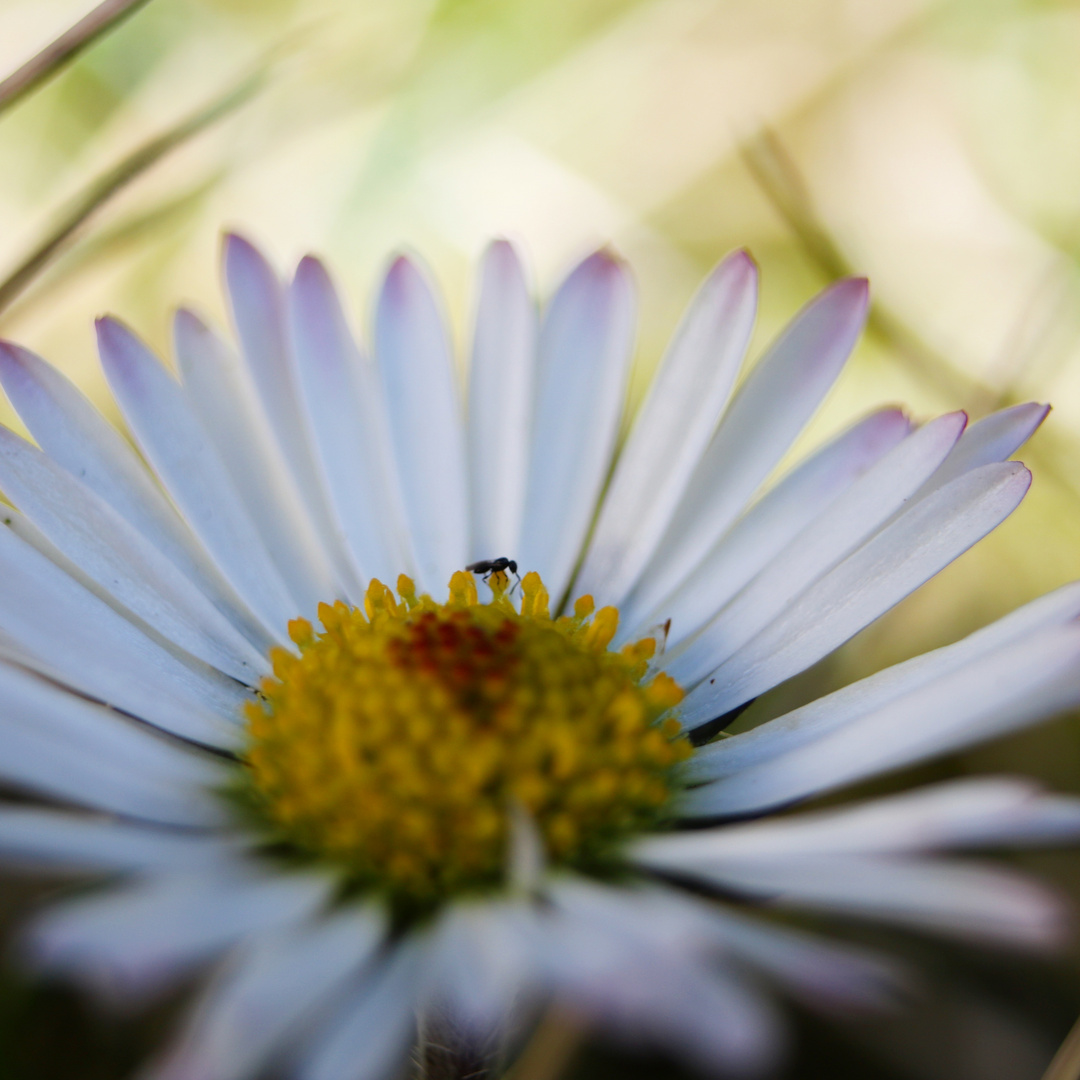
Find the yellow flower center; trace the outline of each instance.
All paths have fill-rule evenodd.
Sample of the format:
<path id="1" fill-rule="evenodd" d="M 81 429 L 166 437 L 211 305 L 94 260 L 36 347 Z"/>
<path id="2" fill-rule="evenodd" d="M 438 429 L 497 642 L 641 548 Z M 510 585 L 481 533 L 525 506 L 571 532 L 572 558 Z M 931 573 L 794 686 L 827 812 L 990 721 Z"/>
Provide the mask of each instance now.
<path id="1" fill-rule="evenodd" d="M 449 603 L 437 604 L 400 576 L 395 595 L 377 580 L 370 583 L 363 612 L 339 603 L 320 606 L 321 632 L 303 619 L 289 625 L 300 655 L 281 648 L 272 654 L 274 675 L 262 684 L 263 701 L 247 706 L 246 796 L 274 838 L 290 848 L 344 867 L 351 881 L 414 907 L 430 905 L 458 892 L 492 887 L 505 880 L 512 818 L 523 811 L 533 821 L 550 862 L 581 867 L 602 864 L 621 836 L 661 822 L 674 782 L 674 766 L 693 752 L 675 720 L 657 721 L 682 698 L 682 690 L 663 673 L 645 682 L 652 638 L 610 652 L 619 614 L 613 607 L 594 612 L 590 596 L 577 600 L 574 616 L 550 619 L 547 593 L 537 573 L 525 575 L 520 611 L 509 601 L 505 574 L 492 576 L 493 602 L 480 604 L 472 575 L 461 571 L 451 579 Z"/>

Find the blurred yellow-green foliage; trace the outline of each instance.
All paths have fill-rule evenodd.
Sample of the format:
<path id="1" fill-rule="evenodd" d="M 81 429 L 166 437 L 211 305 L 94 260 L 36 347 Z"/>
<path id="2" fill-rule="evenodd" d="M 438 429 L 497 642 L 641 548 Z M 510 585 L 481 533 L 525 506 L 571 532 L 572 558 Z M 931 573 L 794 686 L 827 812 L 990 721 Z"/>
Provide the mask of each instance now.
<path id="1" fill-rule="evenodd" d="M 127 182 L 83 221 L 40 271 L 1 291 L 0 332 L 51 358 L 110 410 L 93 350 L 92 317 L 108 309 L 167 351 L 171 310 L 190 302 L 221 323 L 217 248 L 222 227 L 243 230 L 272 253 L 283 270 L 310 249 L 326 256 L 351 298 L 355 326 L 366 326 L 372 288 L 391 250 L 405 244 L 424 254 L 443 284 L 457 336 L 466 339 L 475 258 L 492 234 L 509 235 L 527 251 L 541 293 L 590 245 L 611 242 L 633 264 L 641 294 L 637 394 L 699 279 L 731 247 L 749 247 L 764 272 L 758 349 L 808 297 L 842 271 L 869 275 L 876 303 L 872 328 L 807 439 L 814 441 L 881 402 L 901 401 L 919 415 L 962 407 L 979 416 L 999 404 L 1032 397 L 1053 402 L 1055 412 L 1023 456 L 1036 472 L 1032 494 L 999 532 L 823 666 L 780 694 L 789 699 L 945 642 L 1080 573 L 1080 8 L 1070 0 L 226 0 L 151 0 L 44 87 L 0 116 L 0 280 L 16 270 L 127 155 L 262 73 L 250 95 Z M 952 762 L 950 771 L 1023 767 L 1060 788 L 1080 790 L 1080 723 L 1069 719 Z M 0 0 L 0 75 L 12 70 L 90 9 L 86 0 Z M 946 1058 L 921 1075 L 1022 1076 L 1025 1071 L 968 1073 Z M 1071 864 L 1060 858 L 1044 865 L 1068 883 Z"/>

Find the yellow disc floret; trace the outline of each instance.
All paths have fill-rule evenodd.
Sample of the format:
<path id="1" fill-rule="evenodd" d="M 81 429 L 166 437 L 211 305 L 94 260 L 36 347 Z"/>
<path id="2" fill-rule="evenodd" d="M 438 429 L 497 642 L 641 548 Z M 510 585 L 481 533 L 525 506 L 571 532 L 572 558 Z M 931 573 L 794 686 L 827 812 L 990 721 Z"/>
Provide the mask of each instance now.
<path id="1" fill-rule="evenodd" d="M 281 648 L 272 654 L 274 676 L 263 683 L 263 701 L 247 706 L 246 797 L 275 838 L 306 854 L 337 862 L 356 883 L 379 889 L 410 905 L 429 905 L 457 892 L 493 886 L 504 878 L 511 820 L 520 809 L 533 819 L 550 862 L 581 866 L 602 861 L 620 837 L 661 820 L 674 782 L 673 767 L 692 752 L 676 721 L 657 722 L 683 695 L 665 674 L 643 682 L 654 645 L 650 638 L 615 652 L 608 649 L 619 620 L 614 607 L 594 611 L 591 597 L 578 599 L 572 616 L 550 619 L 547 592 L 536 573 L 525 575 L 520 611 L 507 599 L 505 575 L 492 576 L 493 603 L 480 604 L 472 574 L 455 573 L 446 605 L 418 596 L 409 578 L 398 578 L 397 594 L 373 580 L 362 611 L 341 603 L 320 606 L 321 632 L 303 619 L 289 625 L 299 654 Z"/>

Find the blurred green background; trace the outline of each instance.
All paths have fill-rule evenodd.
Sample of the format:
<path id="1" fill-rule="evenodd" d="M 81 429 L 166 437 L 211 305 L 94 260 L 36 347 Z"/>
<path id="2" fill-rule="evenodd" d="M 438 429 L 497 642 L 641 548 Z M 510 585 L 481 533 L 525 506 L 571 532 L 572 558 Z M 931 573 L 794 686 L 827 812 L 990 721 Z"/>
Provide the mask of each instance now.
<path id="1" fill-rule="evenodd" d="M 745 722 L 966 632 L 1080 573 L 1080 4 L 1054 0 L 151 0 L 42 88 L 0 115 L 0 335 L 25 343 L 65 369 L 113 416 L 93 350 L 92 317 L 114 311 L 166 352 L 172 308 L 183 301 L 224 322 L 217 271 L 221 229 L 239 228 L 265 247 L 285 270 L 310 249 L 327 257 L 349 296 L 356 327 L 367 325 L 372 288 L 393 249 L 407 244 L 429 260 L 443 286 L 458 342 L 466 342 L 474 261 L 492 234 L 509 235 L 528 253 L 541 294 L 591 245 L 610 242 L 630 259 L 641 290 L 636 390 L 639 395 L 683 306 L 706 271 L 732 247 L 747 246 L 762 266 L 762 311 L 755 352 L 808 297 L 842 272 L 870 276 L 875 305 L 871 328 L 806 441 L 815 442 L 872 406 L 900 401 L 919 416 L 960 407 L 976 416 L 1017 399 L 1052 401 L 1051 419 L 1021 456 L 1035 470 L 1035 487 L 1018 513 L 989 539 L 823 665 L 773 694 Z M 1076 957 L 1004 958 L 898 936 L 887 941 L 924 966 L 928 983 L 908 1014 L 843 1029 L 800 1020 L 791 1075 L 1036 1080 L 1080 1007 Z M 30 984 L 10 970 L 0 987 L 0 1078 L 125 1077 L 169 1010 L 138 1019 L 106 1017 L 61 989 Z M 1070 718 L 876 787 L 975 771 L 1028 771 L 1058 789 L 1080 791 L 1080 719 Z M 10 72 L 90 10 L 85 0 L 0 0 L 0 76 Z M 676 1075 L 662 1061 L 631 1062 L 596 1049 L 576 1064 L 579 1076 Z M 1077 856 L 1061 852 L 1022 860 L 1080 898 Z M 22 879 L 0 879 L 0 905 L 9 926 L 45 886 Z M 866 940 L 886 940 L 858 926 L 838 929 Z M 200 113 L 219 104 L 221 114 L 203 127 Z M 4 403 L 0 420 L 19 425 Z"/>

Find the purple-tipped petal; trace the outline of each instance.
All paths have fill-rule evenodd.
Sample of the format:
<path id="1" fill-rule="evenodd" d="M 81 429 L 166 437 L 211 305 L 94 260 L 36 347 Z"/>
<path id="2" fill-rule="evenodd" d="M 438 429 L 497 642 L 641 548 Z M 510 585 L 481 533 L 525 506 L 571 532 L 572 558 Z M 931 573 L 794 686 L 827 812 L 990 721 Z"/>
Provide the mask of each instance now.
<path id="1" fill-rule="evenodd" d="M 445 595 L 450 576 L 468 562 L 469 511 L 464 436 L 461 407 L 446 330 L 436 297 L 425 275 L 413 261 L 401 255 L 390 265 L 378 300 L 375 324 L 375 354 L 385 393 L 390 433 L 419 586 L 437 597 Z"/>
<path id="2" fill-rule="evenodd" d="M 595 596 L 599 604 L 621 604 L 656 548 L 726 406 L 753 329 L 757 303 L 757 269 L 747 252 L 738 251 L 723 261 L 704 282 L 690 306 L 661 365 L 620 457 L 605 497 L 576 589 Z"/>
<path id="3" fill-rule="evenodd" d="M 634 330 L 634 296 L 630 276 L 622 263 L 603 250 L 584 260 L 559 288 L 545 313 L 540 332 L 535 409 L 522 537 L 517 559 L 523 571 L 537 570 L 555 599 L 566 589 L 590 524 L 611 459 L 623 404 Z"/>
<path id="4" fill-rule="evenodd" d="M 194 415 L 209 436 L 267 550 L 290 593 L 297 613 L 314 618 L 318 603 L 340 594 L 329 557 L 316 534 L 291 474 L 270 431 L 237 355 L 194 314 L 181 308 L 174 319 L 174 345 L 185 397 Z"/>
<path id="5" fill-rule="evenodd" d="M 205 430 L 190 410 L 179 385 L 135 334 L 115 319 L 104 318 L 97 321 L 98 340 L 103 368 L 112 390 L 141 449 L 222 574 L 271 634 L 283 639 L 288 621 L 296 614 L 293 603 Z"/>
<path id="6" fill-rule="evenodd" d="M 224 237 L 224 275 L 231 313 L 245 363 L 255 387 L 267 421 L 317 533 L 331 559 L 336 576 L 342 584 L 357 592 L 362 588 L 345 551 L 322 482 L 301 406 L 298 381 L 290 351 L 284 288 L 273 268 L 251 243 L 234 233 Z"/>
<path id="7" fill-rule="evenodd" d="M 475 560 L 503 556 L 515 558 L 519 552 L 531 433 L 537 339 L 537 313 L 520 259 L 508 241 L 497 241 L 490 246 L 482 262 L 469 381 L 468 438 L 472 516 L 471 557 Z"/>
<path id="8" fill-rule="evenodd" d="M 911 423 L 900 409 L 886 409 L 859 422 L 793 468 L 741 517 L 703 562 L 697 574 L 643 618 L 631 608 L 624 609 L 625 629 L 620 625 L 619 641 L 634 640 L 649 627 L 672 620 L 666 646 L 672 648 L 701 628 L 800 533 L 824 513 L 864 473 L 911 432 Z"/>
<path id="9" fill-rule="evenodd" d="M 632 598 L 635 608 L 646 612 L 693 574 L 710 549 L 729 528 L 808 422 L 837 378 L 862 329 L 867 312 L 868 286 L 863 279 L 847 279 L 832 286 L 805 306 L 756 365 L 736 395 L 692 477 L 673 519 Z"/>
<path id="10" fill-rule="evenodd" d="M 913 506 L 807 590 L 769 626 L 739 650 L 690 693 L 680 709 L 684 724 L 692 728 L 719 716 L 815 663 L 908 595 L 1002 522 L 1019 504 L 1030 486 L 1031 474 L 1018 463 L 986 465 L 963 476 Z"/>
<path id="11" fill-rule="evenodd" d="M 970 426 L 945 461 L 916 496 L 921 498 L 966 472 L 984 465 L 1009 459 L 1036 431 L 1049 413 L 1050 406 L 1037 403 L 1024 403 L 988 415 Z"/>
<path id="12" fill-rule="evenodd" d="M 665 669 L 684 685 L 693 685 L 743 646 L 781 614 L 814 583 L 870 537 L 900 510 L 949 454 L 964 430 L 967 418 L 963 412 L 945 415 L 923 426 L 894 447 L 839 496 L 826 513 L 820 515 L 788 544 L 678 655 L 665 662 Z"/>
<path id="13" fill-rule="evenodd" d="M 383 399 L 376 374 L 361 356 L 346 323 L 337 293 L 323 265 L 311 256 L 302 260 L 289 291 L 290 325 L 302 397 L 319 463 L 344 544 L 351 556 L 359 579 L 365 583 L 373 577 L 392 582 L 406 567 L 397 506 L 392 487 L 395 481 Z"/>

